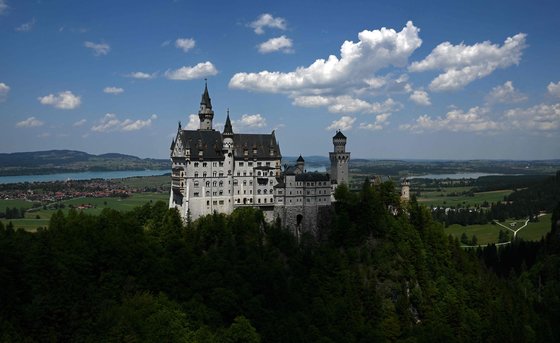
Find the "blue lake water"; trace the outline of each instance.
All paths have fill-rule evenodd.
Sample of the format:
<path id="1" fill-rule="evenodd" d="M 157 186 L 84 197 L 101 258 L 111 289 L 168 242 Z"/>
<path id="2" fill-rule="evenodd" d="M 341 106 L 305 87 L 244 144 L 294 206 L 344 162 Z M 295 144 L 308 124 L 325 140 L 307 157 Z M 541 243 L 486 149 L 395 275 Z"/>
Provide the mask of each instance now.
<path id="1" fill-rule="evenodd" d="M 0 184 L 26 182 L 44 182 L 53 181 L 76 180 L 103 179 L 117 179 L 130 177 L 162 175 L 171 172 L 168 170 L 127 170 L 123 171 L 97 171 L 85 172 L 63 173 L 54 174 L 36 175 L 6 176 L 0 176 Z"/>
<path id="2" fill-rule="evenodd" d="M 452 179 L 456 180 L 461 179 L 476 179 L 483 176 L 488 176 L 503 175 L 505 174 L 491 173 L 480 173 L 473 172 L 469 173 L 465 173 L 445 174 L 432 174 L 413 176 L 408 177 L 408 179 L 417 179 L 421 178 L 426 179 Z"/>

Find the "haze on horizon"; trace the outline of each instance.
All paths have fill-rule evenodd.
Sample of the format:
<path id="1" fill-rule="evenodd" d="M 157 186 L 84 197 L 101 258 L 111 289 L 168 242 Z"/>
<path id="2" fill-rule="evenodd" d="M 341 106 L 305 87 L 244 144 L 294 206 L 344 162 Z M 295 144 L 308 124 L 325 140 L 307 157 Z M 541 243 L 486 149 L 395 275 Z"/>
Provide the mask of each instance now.
<path id="1" fill-rule="evenodd" d="M 344 131 L 353 158 L 388 159 L 560 159 L 560 51 L 559 2 L 543 0 L 537 4 L 524 1 L 402 1 L 398 3 L 365 1 L 301 1 L 267 2 L 251 0 L 241 4 L 223 1 L 203 3 L 177 0 L 137 2 L 132 0 L 85 2 L 58 0 L 48 2 L 0 0 L 0 118 L 0 153 L 60 149 L 79 150 L 95 154 L 114 152 L 152 158 L 166 158 L 179 121 L 187 128 L 197 128 L 200 98 L 207 78 L 215 116 L 215 127 L 221 130 L 228 108 L 237 132 L 255 133 L 275 130 L 284 156 L 326 156 L 332 148 L 332 137 L 337 129 Z"/>

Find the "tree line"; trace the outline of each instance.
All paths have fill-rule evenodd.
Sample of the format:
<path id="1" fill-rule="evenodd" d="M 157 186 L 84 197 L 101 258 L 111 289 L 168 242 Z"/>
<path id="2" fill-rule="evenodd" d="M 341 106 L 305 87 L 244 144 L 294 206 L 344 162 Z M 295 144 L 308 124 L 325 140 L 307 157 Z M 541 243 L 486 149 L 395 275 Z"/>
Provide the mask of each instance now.
<path id="1" fill-rule="evenodd" d="M 66 215 L 60 210 L 52 216 L 48 228 L 32 233 L 0 226 L 0 341 L 13 342 L 148 342 L 161 341 L 184 342 L 552 342 L 560 340 L 560 328 L 556 325 L 559 306 L 558 229 L 537 247 L 515 251 L 463 250 L 458 240 L 444 236 L 443 226 L 432 218 L 429 210 L 414 201 L 402 206 L 391 183 L 373 187 L 366 182 L 360 192 L 353 193 L 343 186 L 338 187 L 331 221 L 318 236 L 305 232 L 297 237 L 292 229 L 265 222 L 262 212 L 251 208 L 239 208 L 230 215 L 212 214 L 186 224 L 164 202 L 150 203 L 125 213 L 105 208 L 100 215 L 90 215 L 70 209 Z M 552 216 L 558 221 L 560 209 Z"/>

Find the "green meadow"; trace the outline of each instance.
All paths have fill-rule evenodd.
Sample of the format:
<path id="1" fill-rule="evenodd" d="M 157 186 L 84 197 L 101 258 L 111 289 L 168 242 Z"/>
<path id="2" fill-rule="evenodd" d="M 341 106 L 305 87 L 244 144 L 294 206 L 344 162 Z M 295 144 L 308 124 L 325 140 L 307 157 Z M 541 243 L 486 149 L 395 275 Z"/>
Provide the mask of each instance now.
<path id="1" fill-rule="evenodd" d="M 98 214 L 105 208 L 111 208 L 120 211 L 128 211 L 138 206 L 141 206 L 148 202 L 164 201 L 168 201 L 169 195 L 165 193 L 135 193 L 127 198 L 118 198 L 114 197 L 106 198 L 76 198 L 62 201 L 57 203 L 64 204 L 63 212 L 67 212 L 71 205 L 76 208 L 82 205 L 88 205 L 93 207 L 79 210 L 85 213 L 94 215 Z M 11 221 L 16 229 L 21 228 L 31 231 L 35 231 L 39 227 L 47 227 L 50 217 L 58 210 L 54 209 L 44 209 L 40 206 L 37 210 L 25 213 L 25 218 L 7 220 L 2 218 L 1 222 L 6 225 Z M 12 207 L 25 208 L 31 208 L 32 203 L 21 200 L 0 200 L 0 208 Z"/>
<path id="2" fill-rule="evenodd" d="M 479 205 L 485 202 L 492 203 L 503 201 L 504 197 L 513 192 L 510 190 L 504 190 L 485 192 L 474 193 L 473 196 L 465 195 L 453 195 L 455 194 L 464 192 L 470 190 L 470 187 L 454 187 L 452 188 L 445 188 L 440 191 L 436 191 L 422 192 L 420 197 L 418 199 L 419 202 L 430 207 L 435 207 L 439 206 L 444 207 L 454 207 L 458 205 L 465 206 L 465 207 Z"/>

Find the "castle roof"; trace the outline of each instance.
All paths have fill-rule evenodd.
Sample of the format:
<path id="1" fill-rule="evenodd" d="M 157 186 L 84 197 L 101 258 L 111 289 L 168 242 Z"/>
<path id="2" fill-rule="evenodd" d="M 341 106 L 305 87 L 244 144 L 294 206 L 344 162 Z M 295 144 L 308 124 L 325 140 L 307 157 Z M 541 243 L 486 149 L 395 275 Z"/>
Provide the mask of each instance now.
<path id="1" fill-rule="evenodd" d="M 280 159 L 281 157 L 280 148 L 273 131 L 271 134 L 233 134 L 234 146 L 234 157 L 237 159 L 242 159 L 246 157 L 250 158 L 265 159 Z M 271 148 L 274 152 L 271 156 L 270 152 Z M 248 151 L 247 155 L 245 155 L 245 151 Z"/>
<path id="2" fill-rule="evenodd" d="M 229 115 L 229 109 L 228 111 L 226 121 L 224 126 L 224 130 L 223 134 L 224 136 L 229 135 L 229 136 L 233 135 L 233 131 L 231 121 Z"/>
<path id="3" fill-rule="evenodd" d="M 208 91 L 207 84 L 205 84 L 205 88 L 201 101 L 201 105 L 203 105 L 207 108 L 212 110 L 211 99 Z"/>
<path id="4" fill-rule="evenodd" d="M 297 160 L 296 162 L 304 162 L 304 160 L 301 154 L 300 155 Z"/>
<path id="5" fill-rule="evenodd" d="M 346 139 L 346 136 L 343 134 L 342 133 L 339 129 L 333 138 L 338 139 L 342 138 L 345 139 Z"/>
<path id="6" fill-rule="evenodd" d="M 308 173 L 297 174 L 295 179 L 297 180 L 295 181 L 313 181 L 311 182 L 320 181 L 329 181 L 330 179 L 329 174 L 322 173 L 316 172 L 306 172 Z"/>
<path id="7" fill-rule="evenodd" d="M 222 148 L 222 136 L 220 132 L 212 130 L 182 130 L 180 133 L 180 141 L 183 145 L 184 149 L 190 148 L 190 154 L 193 159 L 200 157 L 207 159 L 223 159 Z"/>

